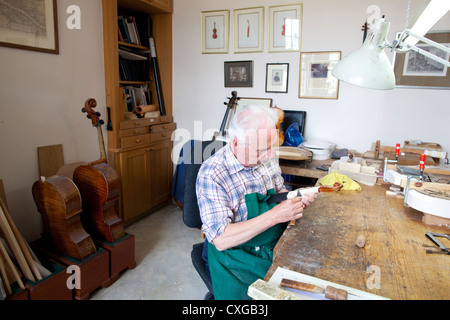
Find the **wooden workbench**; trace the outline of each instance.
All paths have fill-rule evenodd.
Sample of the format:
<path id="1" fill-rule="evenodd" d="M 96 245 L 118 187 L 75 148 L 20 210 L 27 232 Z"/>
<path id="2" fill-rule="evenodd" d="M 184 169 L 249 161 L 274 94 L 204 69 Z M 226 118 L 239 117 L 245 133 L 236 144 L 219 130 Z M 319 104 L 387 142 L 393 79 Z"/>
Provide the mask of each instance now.
<path id="1" fill-rule="evenodd" d="M 362 191 L 343 191 L 331 193 L 321 193 L 313 204 L 304 211 L 304 215 L 295 225 L 287 228 L 274 249 L 274 261 L 265 278 L 267 282 L 278 266 L 322 279 L 393 299 L 450 299 L 450 256 L 441 254 L 427 254 L 422 244 L 433 244 L 425 236 L 426 231 L 442 233 L 450 233 L 450 228 L 424 225 L 421 221 L 422 213 L 403 205 L 403 198 L 385 195 L 385 187 L 378 185 L 371 187 L 362 185 Z M 376 267 L 379 267 L 380 275 L 379 279 L 380 289 L 368 289 L 367 282 L 371 276 L 369 283 L 373 287 Z M 367 239 L 365 247 L 361 249 L 355 246 L 355 240 L 359 234 L 364 234 Z M 450 247 L 450 242 L 443 238 L 438 238 L 445 246 Z"/>
<path id="2" fill-rule="evenodd" d="M 283 174 L 287 174 L 291 175 L 311 178 L 315 178 L 319 179 L 328 174 L 328 172 L 317 169 L 318 166 L 319 168 L 322 164 L 331 165 L 334 160 L 333 159 L 323 160 L 301 161 L 295 161 L 281 160 L 280 158 L 280 167 Z"/>

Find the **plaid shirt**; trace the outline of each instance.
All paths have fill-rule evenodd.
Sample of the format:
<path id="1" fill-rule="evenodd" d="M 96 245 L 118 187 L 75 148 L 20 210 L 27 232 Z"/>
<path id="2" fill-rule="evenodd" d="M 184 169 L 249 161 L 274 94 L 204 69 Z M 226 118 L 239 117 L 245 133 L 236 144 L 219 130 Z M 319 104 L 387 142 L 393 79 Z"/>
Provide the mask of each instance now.
<path id="1" fill-rule="evenodd" d="M 265 195 L 269 189 L 274 188 L 277 193 L 283 186 L 284 181 L 281 175 L 281 170 L 275 157 L 263 164 L 253 167 L 244 167 L 236 158 L 231 150 L 229 145 L 226 145 L 203 163 L 199 171 L 196 183 L 196 190 L 201 219 L 203 224 L 202 229 L 208 240 L 210 242 L 224 232 L 225 227 L 229 224 L 247 220 L 247 210 L 245 202 L 245 195 L 257 192 Z"/>

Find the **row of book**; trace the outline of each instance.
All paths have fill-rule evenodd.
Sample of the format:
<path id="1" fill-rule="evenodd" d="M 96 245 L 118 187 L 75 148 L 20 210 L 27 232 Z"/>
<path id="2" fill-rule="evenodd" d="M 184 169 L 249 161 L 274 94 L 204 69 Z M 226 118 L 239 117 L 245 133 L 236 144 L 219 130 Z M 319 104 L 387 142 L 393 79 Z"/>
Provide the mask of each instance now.
<path id="1" fill-rule="evenodd" d="M 148 58 L 142 59 L 131 60 L 124 57 L 120 53 L 119 58 L 119 72 L 121 81 L 150 81 L 150 76 L 149 74 L 150 70 L 150 62 Z"/>
<path id="2" fill-rule="evenodd" d="M 122 87 L 123 93 L 123 108 L 124 112 L 133 112 L 137 106 L 148 105 L 152 104 L 152 98 L 150 89 L 148 85 L 143 85 L 141 86 L 126 86 Z"/>
<path id="3" fill-rule="evenodd" d="M 118 20 L 119 32 L 118 36 L 120 41 L 143 46 L 149 47 L 149 38 L 152 34 L 151 25 L 152 25 L 149 16 L 143 14 L 141 15 L 137 14 L 132 16 L 128 16 L 122 15 L 118 16 Z"/>

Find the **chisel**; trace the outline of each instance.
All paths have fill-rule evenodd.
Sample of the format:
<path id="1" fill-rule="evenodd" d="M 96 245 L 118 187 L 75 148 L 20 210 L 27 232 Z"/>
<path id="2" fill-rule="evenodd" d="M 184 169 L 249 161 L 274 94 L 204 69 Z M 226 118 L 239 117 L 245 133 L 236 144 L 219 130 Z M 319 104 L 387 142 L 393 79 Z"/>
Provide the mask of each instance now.
<path id="1" fill-rule="evenodd" d="M 321 287 L 314 285 L 293 280 L 282 278 L 280 286 L 305 291 L 313 293 L 321 294 L 325 294 L 325 298 L 336 300 L 347 300 L 348 294 L 345 290 L 335 288 L 331 286 L 327 286 L 325 289 Z"/>

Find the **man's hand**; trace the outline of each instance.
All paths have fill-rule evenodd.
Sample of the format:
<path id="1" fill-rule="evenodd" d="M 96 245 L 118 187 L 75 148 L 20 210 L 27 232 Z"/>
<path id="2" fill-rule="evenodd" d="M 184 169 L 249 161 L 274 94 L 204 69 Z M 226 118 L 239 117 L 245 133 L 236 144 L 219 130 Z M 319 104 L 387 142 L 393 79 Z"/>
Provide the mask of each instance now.
<path id="1" fill-rule="evenodd" d="M 300 219 L 303 215 L 303 210 L 312 203 L 313 203 L 318 194 L 315 193 L 311 193 L 300 196 L 302 197 L 296 197 L 289 199 L 282 202 L 276 206 L 271 210 L 274 216 L 278 223 L 282 223 L 290 221 Z"/>

